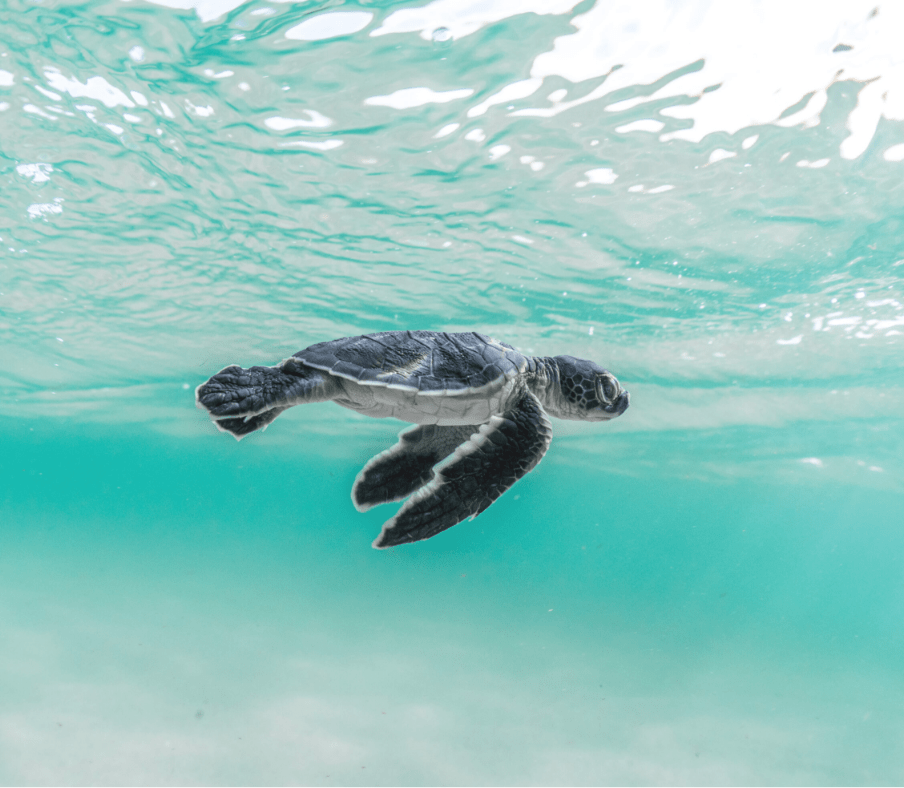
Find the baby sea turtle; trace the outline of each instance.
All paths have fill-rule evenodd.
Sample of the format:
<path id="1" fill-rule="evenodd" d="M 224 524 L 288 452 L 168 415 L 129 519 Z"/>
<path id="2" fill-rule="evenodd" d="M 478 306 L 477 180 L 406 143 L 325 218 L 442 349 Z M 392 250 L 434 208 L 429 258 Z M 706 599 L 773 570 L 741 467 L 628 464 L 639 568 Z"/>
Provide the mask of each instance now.
<path id="1" fill-rule="evenodd" d="M 629 397 L 612 374 L 594 363 L 569 356 L 529 357 L 509 345 L 478 333 L 442 333 L 427 331 L 389 331 L 314 344 L 273 367 L 229 365 L 196 389 L 196 405 L 208 411 L 218 428 L 240 438 L 271 423 L 283 410 L 298 404 L 331 400 L 342 406 L 376 418 L 393 417 L 416 425 L 399 434 L 399 442 L 371 459 L 358 475 L 352 489 L 352 499 L 358 511 L 411 496 L 392 519 L 386 522 L 373 547 L 382 548 L 425 539 L 483 511 L 542 459 L 553 433 L 547 413 L 558 418 L 594 421 L 613 419 L 628 409 Z"/>

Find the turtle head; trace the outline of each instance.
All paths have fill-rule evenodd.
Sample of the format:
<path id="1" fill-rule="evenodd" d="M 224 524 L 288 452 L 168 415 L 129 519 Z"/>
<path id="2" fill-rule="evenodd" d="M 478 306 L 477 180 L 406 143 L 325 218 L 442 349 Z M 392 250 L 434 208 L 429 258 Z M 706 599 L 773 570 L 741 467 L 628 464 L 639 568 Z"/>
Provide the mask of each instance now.
<path id="1" fill-rule="evenodd" d="M 598 421 L 612 419 L 622 414 L 629 406 L 629 393 L 623 390 L 614 375 L 593 362 L 568 356 L 556 356 L 551 359 L 558 371 L 558 385 L 550 385 L 546 405 L 552 415 L 564 419 Z M 556 376 L 550 376 L 554 382 Z"/>

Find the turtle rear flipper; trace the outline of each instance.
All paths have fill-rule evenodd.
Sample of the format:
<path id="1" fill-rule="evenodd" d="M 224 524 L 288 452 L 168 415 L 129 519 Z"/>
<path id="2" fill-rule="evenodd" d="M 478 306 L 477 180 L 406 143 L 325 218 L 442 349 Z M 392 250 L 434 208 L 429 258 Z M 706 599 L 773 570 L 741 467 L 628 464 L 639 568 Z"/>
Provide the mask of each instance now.
<path id="1" fill-rule="evenodd" d="M 239 438 L 268 424 L 284 410 L 296 404 L 329 400 L 338 392 L 338 385 L 330 376 L 304 365 L 293 357 L 274 367 L 256 366 L 244 369 L 236 365 L 226 367 L 196 389 L 196 403 L 199 408 L 206 410 L 219 427 Z"/>
<path id="2" fill-rule="evenodd" d="M 426 539 L 484 511 L 519 479 L 535 467 L 547 450 L 552 437 L 551 424 L 537 398 L 526 391 L 513 407 L 500 416 L 495 416 L 457 449 L 453 459 L 441 468 L 434 479 L 409 499 L 392 519 L 385 523 L 380 535 L 372 545 L 378 549 Z"/>

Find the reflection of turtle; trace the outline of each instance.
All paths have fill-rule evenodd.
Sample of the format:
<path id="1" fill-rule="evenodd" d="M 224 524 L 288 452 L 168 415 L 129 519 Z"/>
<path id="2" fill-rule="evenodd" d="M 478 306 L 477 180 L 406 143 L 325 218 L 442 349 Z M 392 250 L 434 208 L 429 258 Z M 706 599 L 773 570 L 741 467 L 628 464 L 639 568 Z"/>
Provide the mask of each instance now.
<path id="1" fill-rule="evenodd" d="M 386 524 L 373 546 L 381 548 L 425 539 L 483 511 L 540 461 L 553 435 L 547 413 L 559 418 L 599 421 L 617 417 L 627 409 L 630 398 L 611 374 L 594 363 L 569 356 L 542 358 L 526 357 L 508 345 L 477 333 L 440 333 L 425 331 L 393 331 L 329 341 L 311 346 L 274 367 L 227 367 L 196 389 L 196 404 L 208 411 L 218 428 L 240 438 L 267 425 L 286 408 L 307 402 L 329 401 L 376 418 L 393 417 L 417 425 L 402 432 L 398 444 L 371 459 L 358 475 L 351 492 L 356 507 L 362 511 L 381 503 L 400 500 L 415 493 Z M 432 468 L 443 460 L 448 460 L 436 473 Z"/>

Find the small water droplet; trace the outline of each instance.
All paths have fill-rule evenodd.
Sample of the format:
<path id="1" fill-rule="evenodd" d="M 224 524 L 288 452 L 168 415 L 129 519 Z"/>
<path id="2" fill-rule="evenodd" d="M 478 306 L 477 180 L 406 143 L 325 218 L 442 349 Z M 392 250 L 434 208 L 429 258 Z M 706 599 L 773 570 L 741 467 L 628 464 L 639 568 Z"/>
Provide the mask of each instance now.
<path id="1" fill-rule="evenodd" d="M 439 27 L 434 30 L 431 35 L 432 41 L 435 43 L 442 44 L 452 41 L 452 31 L 445 27 Z"/>

